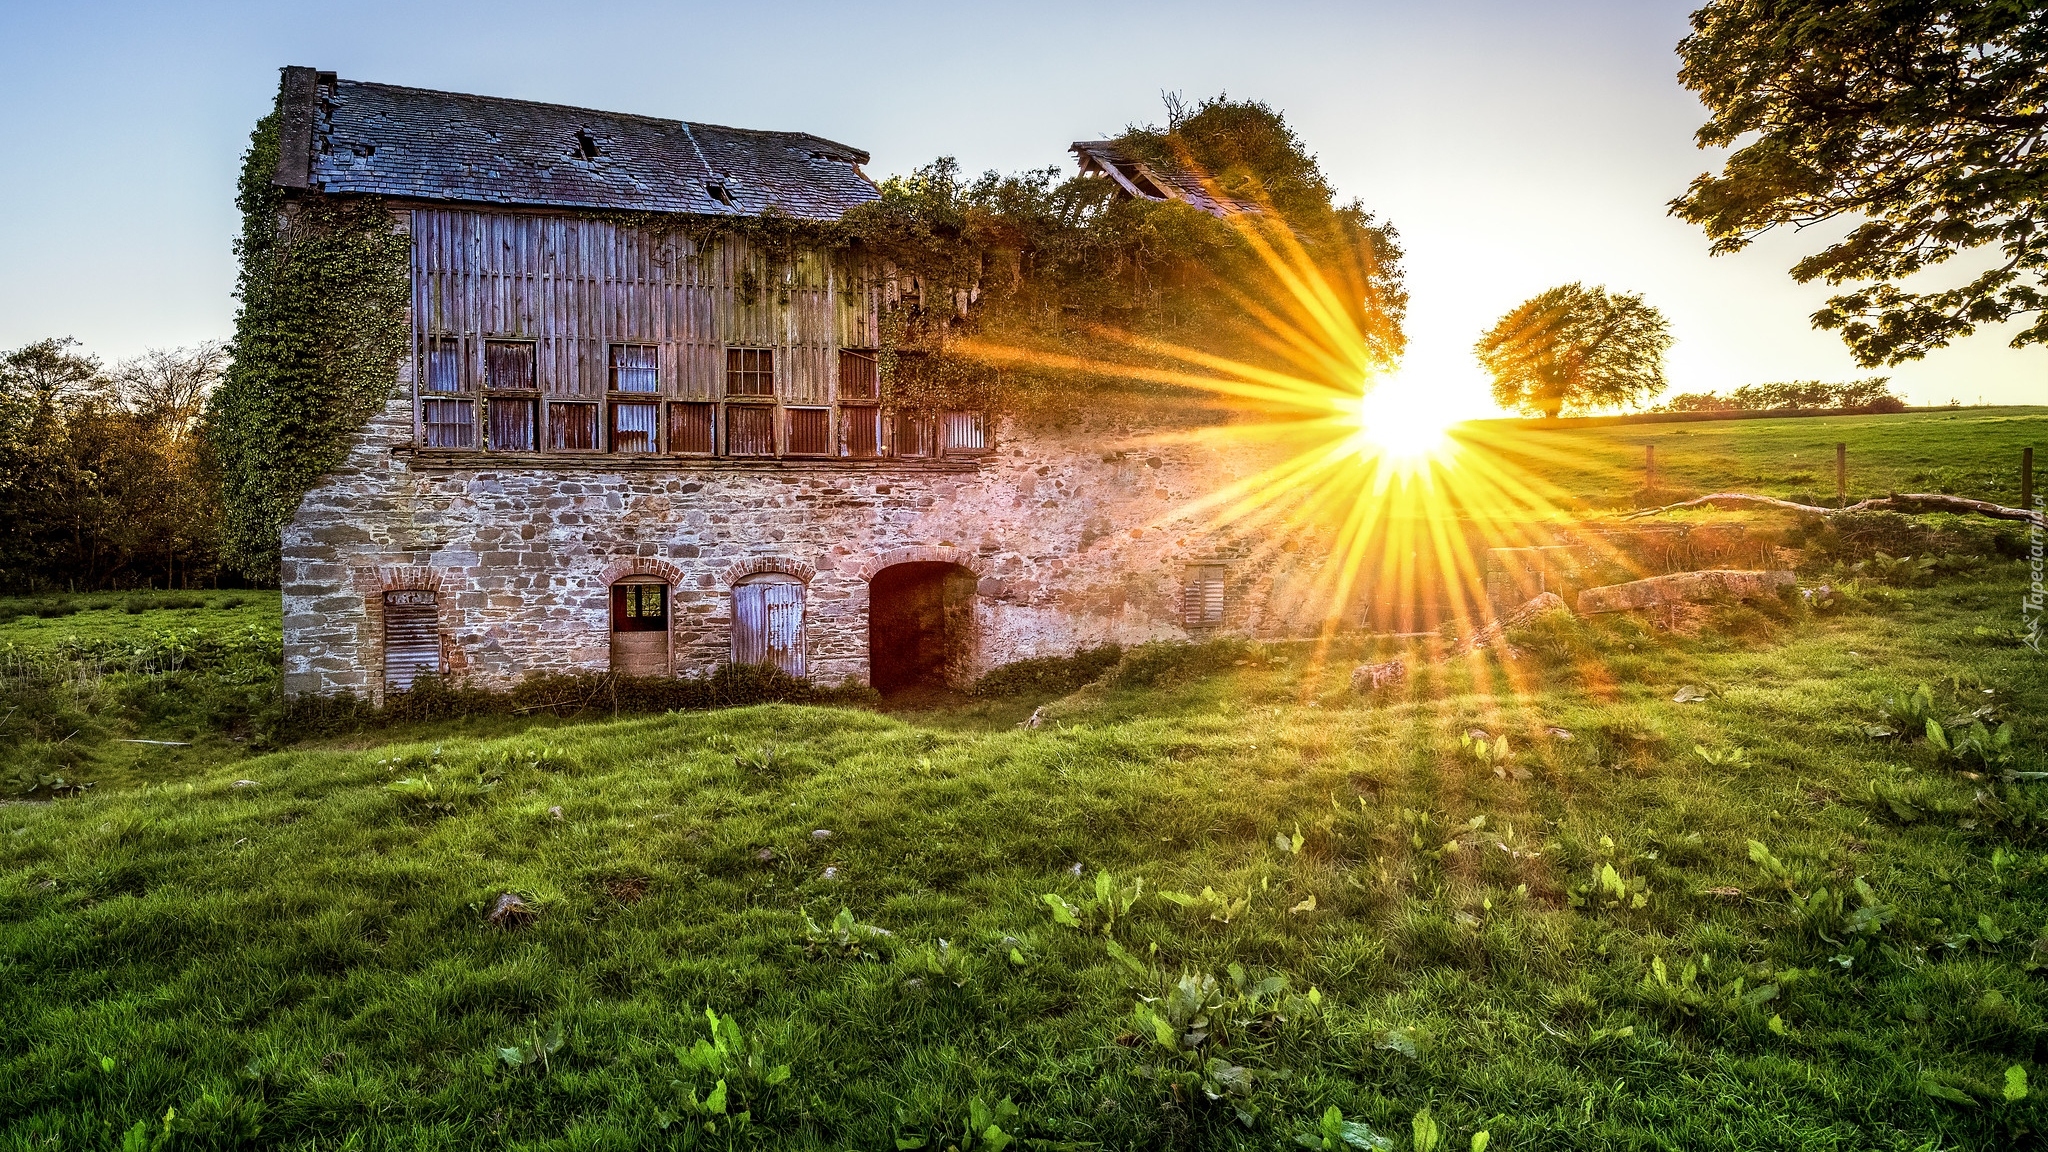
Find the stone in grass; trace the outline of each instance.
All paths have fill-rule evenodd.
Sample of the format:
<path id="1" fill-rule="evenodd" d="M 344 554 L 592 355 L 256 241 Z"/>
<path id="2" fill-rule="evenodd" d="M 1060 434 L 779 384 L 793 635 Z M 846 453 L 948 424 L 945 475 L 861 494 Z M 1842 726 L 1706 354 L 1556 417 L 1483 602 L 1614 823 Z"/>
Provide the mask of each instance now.
<path id="1" fill-rule="evenodd" d="M 835 835 L 830 829 L 816 829 L 809 834 L 814 841 L 822 842 L 830 839 Z"/>
<path id="2" fill-rule="evenodd" d="M 486 918 L 486 922 L 493 926 L 506 929 L 516 929 L 532 923 L 537 917 L 537 913 L 518 895 L 508 892 L 498 896 Z"/>
<path id="3" fill-rule="evenodd" d="M 1679 603 L 1706 603 L 1725 600 L 1740 600 L 1769 596 L 1796 583 L 1796 575 L 1790 571 L 1705 570 L 1657 576 L 1620 584 L 1586 589 L 1578 595 L 1578 611 L 1585 615 L 1635 610 Z"/>

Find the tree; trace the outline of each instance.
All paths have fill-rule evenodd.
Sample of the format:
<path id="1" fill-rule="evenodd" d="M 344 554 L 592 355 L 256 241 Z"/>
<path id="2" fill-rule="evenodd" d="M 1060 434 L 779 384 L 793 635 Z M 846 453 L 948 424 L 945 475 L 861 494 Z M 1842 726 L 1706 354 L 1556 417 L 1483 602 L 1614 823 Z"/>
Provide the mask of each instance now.
<path id="1" fill-rule="evenodd" d="M 160 426 L 174 438 L 182 438 L 194 430 L 210 393 L 219 384 L 228 364 L 228 348 L 224 341 L 208 341 L 188 348 L 147 350 L 142 356 L 123 362 L 114 372 L 114 383 L 122 405 L 153 425 Z"/>
<path id="2" fill-rule="evenodd" d="M 1696 136 L 1701 147 L 1739 147 L 1717 175 L 1703 174 L 1670 206 L 1673 214 L 1704 227 L 1717 254 L 1735 252 L 1780 224 L 1800 229 L 1838 219 L 1859 221 L 1845 238 L 1793 265 L 1795 281 L 1862 285 L 1832 299 L 1812 317 L 1815 327 L 1837 330 L 1860 363 L 1867 367 L 1919 358 L 1987 324 L 2035 314 L 2038 318 L 2011 340 L 2014 348 L 2048 341 L 2043 279 L 2048 253 L 2048 5 L 2026 0 L 1712 0 L 1691 16 L 1692 32 L 1680 43 L 1681 82 L 1698 93 L 1712 115 Z M 1965 253 L 1988 247 L 1998 252 L 1994 265 L 1958 287 L 1909 292 L 1899 281 Z"/>
<path id="3" fill-rule="evenodd" d="M 1611 294 L 1603 287 L 1587 288 L 1576 282 L 1545 291 L 1509 311 L 1475 346 L 1475 353 L 1494 380 L 1493 395 L 1498 405 L 1554 418 L 1564 409 L 1610 406 L 1636 402 L 1664 391 L 1663 356 L 1671 342 L 1665 317 L 1636 294 Z"/>

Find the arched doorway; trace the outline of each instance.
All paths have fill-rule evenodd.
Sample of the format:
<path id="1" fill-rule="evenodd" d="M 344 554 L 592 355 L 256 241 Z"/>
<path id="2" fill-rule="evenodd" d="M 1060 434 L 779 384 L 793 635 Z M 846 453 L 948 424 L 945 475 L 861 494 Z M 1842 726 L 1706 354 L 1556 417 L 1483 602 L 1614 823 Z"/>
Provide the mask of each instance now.
<path id="1" fill-rule="evenodd" d="M 971 670 L 974 650 L 974 605 L 977 577 L 968 568 L 948 562 L 922 561 L 894 565 L 880 570 L 870 579 L 870 682 L 876 690 L 886 693 L 920 685 L 961 685 Z"/>
<path id="2" fill-rule="evenodd" d="M 669 627 L 670 623 L 669 586 L 657 576 L 630 576 L 611 586 L 611 669 L 621 675 L 650 677 L 670 675 Z"/>

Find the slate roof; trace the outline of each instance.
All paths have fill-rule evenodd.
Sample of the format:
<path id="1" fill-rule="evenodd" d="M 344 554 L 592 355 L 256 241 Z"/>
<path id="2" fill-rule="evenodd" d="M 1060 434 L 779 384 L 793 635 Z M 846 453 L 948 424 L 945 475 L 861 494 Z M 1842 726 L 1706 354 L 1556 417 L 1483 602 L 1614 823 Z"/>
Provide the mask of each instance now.
<path id="1" fill-rule="evenodd" d="M 836 220 L 849 208 L 879 198 L 877 190 L 860 169 L 868 153 L 808 133 L 757 131 L 509 99 L 434 91 L 338 78 L 333 74 L 297 67 L 284 69 L 278 184 L 311 190 L 459 202 L 720 215 L 763 215 L 772 208 L 800 219 Z"/>
<path id="2" fill-rule="evenodd" d="M 1112 178 L 1126 196 L 1156 201 L 1177 200 L 1219 217 L 1235 213 L 1258 213 L 1262 209 L 1255 203 L 1215 194 L 1194 173 L 1156 166 L 1127 153 L 1116 140 L 1073 142 L 1069 150 L 1076 154 L 1082 173 L 1094 173 Z"/>

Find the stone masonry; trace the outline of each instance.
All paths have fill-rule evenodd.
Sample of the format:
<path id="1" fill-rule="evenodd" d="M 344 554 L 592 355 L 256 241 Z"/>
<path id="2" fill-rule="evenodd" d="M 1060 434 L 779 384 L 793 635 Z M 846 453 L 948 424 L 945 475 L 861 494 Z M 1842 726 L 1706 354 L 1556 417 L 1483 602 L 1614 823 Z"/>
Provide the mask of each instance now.
<path id="1" fill-rule="evenodd" d="M 671 652 L 678 675 L 704 675 L 729 658 L 731 585 L 751 573 L 779 570 L 805 581 L 807 668 L 817 682 L 867 681 L 868 579 L 889 565 L 919 561 L 958 563 L 978 576 L 969 675 L 1024 657 L 1195 635 L 1182 625 L 1182 575 L 1190 563 L 1226 561 L 1229 592 L 1223 631 L 1268 637 L 1311 634 L 1322 625 L 1327 601 L 1314 588 L 1322 549 L 1311 528 L 1250 539 L 1210 531 L 1178 513 L 1188 502 L 1265 464 L 1247 449 L 1180 443 L 1152 445 L 1130 431 L 1104 426 L 1041 434 L 1004 425 L 989 456 L 966 461 L 692 461 L 593 457 L 586 463 L 433 463 L 411 448 L 412 404 L 396 398 L 357 437 L 344 464 L 306 497 L 284 538 L 285 676 L 290 693 L 382 695 L 382 592 L 410 587 L 436 590 L 445 673 L 453 680 L 502 687 L 530 674 L 605 670 L 609 665 L 609 586 L 625 575 L 658 575 L 673 588 Z"/>

